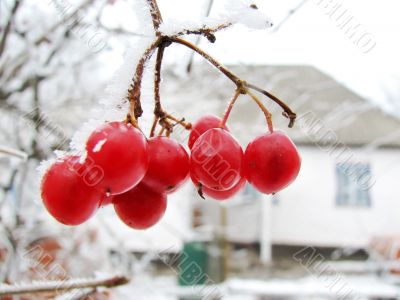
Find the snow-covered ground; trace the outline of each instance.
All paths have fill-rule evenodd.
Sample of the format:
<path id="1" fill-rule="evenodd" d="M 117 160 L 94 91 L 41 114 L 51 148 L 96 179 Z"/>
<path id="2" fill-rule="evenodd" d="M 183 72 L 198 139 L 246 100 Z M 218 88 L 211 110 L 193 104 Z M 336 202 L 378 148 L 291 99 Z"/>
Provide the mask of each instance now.
<path id="1" fill-rule="evenodd" d="M 126 299 L 150 299 L 154 300 L 163 299 L 177 299 L 178 296 L 185 296 L 189 297 L 202 296 L 206 299 L 212 299 L 212 297 L 221 297 L 225 300 L 247 299 L 251 300 L 260 299 L 260 297 L 277 297 L 281 299 L 341 299 L 347 297 L 346 299 L 359 299 L 384 298 L 391 299 L 400 297 L 400 287 L 386 282 L 373 276 L 322 276 L 318 278 L 312 276 L 294 280 L 273 279 L 266 281 L 254 279 L 230 279 L 219 285 L 204 287 L 205 286 L 183 287 L 177 286 L 175 277 L 170 277 L 150 278 L 139 280 L 134 280 L 130 285 L 116 289 L 114 299 L 121 299 L 119 297 Z"/>

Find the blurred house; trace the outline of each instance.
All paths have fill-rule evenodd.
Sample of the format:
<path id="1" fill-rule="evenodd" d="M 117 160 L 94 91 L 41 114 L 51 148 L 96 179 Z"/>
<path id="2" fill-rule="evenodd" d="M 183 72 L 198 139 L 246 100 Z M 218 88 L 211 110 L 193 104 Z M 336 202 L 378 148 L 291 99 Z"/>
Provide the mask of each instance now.
<path id="1" fill-rule="evenodd" d="M 285 131 L 294 141 L 302 155 L 302 168 L 297 180 L 288 188 L 273 196 L 262 195 L 248 185 L 236 198 L 225 202 L 227 233 L 230 242 L 245 244 L 255 243 L 296 246 L 307 245 L 321 247 L 366 247 L 372 237 L 400 233 L 400 197 L 395 188 L 400 177 L 400 120 L 388 114 L 353 92 L 342 84 L 311 66 L 235 66 L 230 69 L 242 78 L 268 90 L 288 103 L 298 115 L 298 121 L 293 129 L 287 128 L 287 121 L 276 104 L 260 95 L 272 113 L 275 127 Z M 196 65 L 191 74 L 183 79 L 177 78 L 171 73 L 165 74 L 162 91 L 165 105 L 173 103 L 173 112 L 178 112 L 191 121 L 207 113 L 222 115 L 226 105 L 234 90 L 232 83 L 209 65 Z M 257 135 L 267 131 L 264 116 L 249 98 L 241 96 L 233 110 L 228 125 L 243 147 Z M 219 229 L 222 221 L 220 203 L 210 199 L 205 201 L 201 199 L 195 202 L 196 227 L 204 226 Z M 186 139 L 181 131 L 175 135 L 182 140 Z"/>

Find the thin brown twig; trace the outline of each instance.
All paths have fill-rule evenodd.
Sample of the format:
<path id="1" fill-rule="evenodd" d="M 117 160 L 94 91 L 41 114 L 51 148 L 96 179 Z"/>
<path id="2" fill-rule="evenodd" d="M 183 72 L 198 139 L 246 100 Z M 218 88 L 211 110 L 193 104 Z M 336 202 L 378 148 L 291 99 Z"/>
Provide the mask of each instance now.
<path id="1" fill-rule="evenodd" d="M 212 64 L 227 77 L 237 85 L 241 85 L 242 83 L 238 76 L 233 73 L 225 67 L 219 62 L 207 53 L 195 45 L 183 39 L 176 37 L 170 37 L 171 41 L 185 46 L 191 49 L 202 56 L 203 57 Z"/>
<path id="2" fill-rule="evenodd" d="M 153 23 L 153 25 L 157 35 L 159 36 L 161 35 L 158 30 L 160 25 L 162 22 L 162 16 L 160 11 L 156 0 L 147 0 L 148 3 L 150 7 L 150 11 Z"/>
<path id="3" fill-rule="evenodd" d="M 154 113 L 156 117 L 158 117 L 160 125 L 167 131 L 167 136 L 170 136 L 169 135 L 172 130 L 172 125 L 166 118 L 166 114 L 162 108 L 161 102 L 160 91 L 161 73 L 161 69 L 164 52 L 166 46 L 162 43 L 158 46 L 154 76 L 154 90 L 155 104 Z"/>
<path id="4" fill-rule="evenodd" d="M 233 25 L 231 22 L 227 23 L 221 24 L 214 28 L 208 27 L 204 27 L 199 29 L 193 30 L 184 30 L 174 35 L 176 37 L 184 35 L 192 34 L 199 35 L 204 35 L 213 34 L 220 30 L 227 28 Z"/>
<path id="5" fill-rule="evenodd" d="M 195 45 L 185 40 L 175 37 L 171 37 L 171 41 L 185 46 L 191 49 L 200 55 L 207 60 L 213 65 L 222 73 L 227 77 L 233 82 L 235 83 L 238 88 L 249 88 L 257 91 L 263 94 L 278 104 L 283 110 L 283 115 L 289 119 L 289 128 L 293 127 L 296 118 L 296 114 L 292 111 L 288 105 L 278 98 L 267 91 L 254 85 L 255 84 L 248 83 L 239 78 L 238 76 L 228 69 L 207 53 Z"/>
<path id="6" fill-rule="evenodd" d="M 161 70 L 164 52 L 166 47 L 171 43 L 166 38 L 165 42 L 160 43 L 158 47 L 155 68 L 154 75 L 154 96 L 155 100 L 154 113 L 155 117 L 153 125 L 151 131 L 150 136 L 153 136 L 157 122 L 159 122 L 162 127 L 167 131 L 167 136 L 169 136 L 173 129 L 174 125 L 169 122 L 168 119 L 172 120 L 186 128 L 186 129 L 191 128 L 191 125 L 184 122 L 184 120 L 179 120 L 171 115 L 165 112 L 162 107 L 161 102 L 160 90 L 161 76 Z"/>
<path id="7" fill-rule="evenodd" d="M 191 123 L 185 122 L 185 118 L 179 119 L 178 119 L 175 117 L 169 114 L 166 114 L 166 118 L 167 118 L 177 123 L 178 124 L 179 124 L 185 128 L 186 130 L 190 130 L 192 127 Z"/>
<path id="8" fill-rule="evenodd" d="M 290 120 L 289 123 L 288 127 L 291 128 L 294 126 L 294 123 L 297 116 L 291 109 L 288 105 L 278 98 L 272 94 L 267 91 L 260 88 L 250 83 L 246 83 L 247 87 L 251 89 L 255 90 L 263 94 L 271 99 L 279 105 L 284 110 L 283 115 L 284 116 Z"/>
<path id="9" fill-rule="evenodd" d="M 235 93 L 230 102 L 225 112 L 222 120 L 220 126 L 220 128 L 224 128 L 228 119 L 232 109 L 234 105 L 240 94 L 242 94 L 243 91 L 240 89 L 236 89 Z"/>
<path id="10" fill-rule="evenodd" d="M 259 107 L 263 112 L 266 118 L 267 123 L 269 131 L 272 133 L 273 131 L 272 115 L 262 103 L 260 99 L 250 91 L 251 90 L 246 89 L 245 93 L 249 95 L 257 104 Z"/>
<path id="11" fill-rule="evenodd" d="M 214 34 L 218 31 L 229 27 L 233 24 L 231 23 L 224 23 L 214 28 L 208 27 L 204 27 L 199 29 L 191 30 L 184 30 L 172 36 L 177 37 L 184 35 L 191 35 L 189 34 L 196 35 L 202 35 L 207 38 L 209 42 L 213 43 L 217 40 Z M 195 44 L 196 46 L 199 42 L 199 39 L 198 39 Z"/>
<path id="12" fill-rule="evenodd" d="M 162 127 L 159 132 L 158 135 L 159 136 L 163 135 L 164 131 L 165 131 L 165 127 Z"/>
<path id="13" fill-rule="evenodd" d="M 160 92 L 161 73 L 161 69 L 162 63 L 165 47 L 161 44 L 158 48 L 155 68 L 154 75 L 154 89 L 155 103 L 154 114 L 160 118 L 161 119 L 165 117 L 165 113 L 164 113 L 161 105 Z"/>
<path id="14" fill-rule="evenodd" d="M 155 114 L 154 119 L 150 132 L 150 139 L 152 136 L 153 138 L 155 134 L 155 130 L 159 120 L 159 119 Z"/>
<path id="15" fill-rule="evenodd" d="M 129 115 L 128 116 L 130 121 L 136 122 L 137 118 L 141 116 L 143 112 L 140 99 L 141 95 L 141 84 L 145 65 L 152 55 L 154 51 L 161 43 L 161 39 L 158 39 L 150 45 L 145 51 L 138 64 L 136 68 L 135 74 L 133 79 L 133 83 L 128 91 L 128 99 L 130 103 Z"/>

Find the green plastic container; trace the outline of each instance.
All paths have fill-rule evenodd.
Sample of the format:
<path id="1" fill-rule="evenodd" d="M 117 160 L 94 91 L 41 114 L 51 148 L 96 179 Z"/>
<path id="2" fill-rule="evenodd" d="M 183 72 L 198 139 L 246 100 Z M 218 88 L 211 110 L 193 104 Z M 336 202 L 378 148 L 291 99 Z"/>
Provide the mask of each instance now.
<path id="1" fill-rule="evenodd" d="M 184 244 L 183 250 L 179 258 L 179 286 L 185 286 L 202 285 L 207 282 L 208 260 L 208 255 L 206 245 L 202 242 L 188 242 Z"/>

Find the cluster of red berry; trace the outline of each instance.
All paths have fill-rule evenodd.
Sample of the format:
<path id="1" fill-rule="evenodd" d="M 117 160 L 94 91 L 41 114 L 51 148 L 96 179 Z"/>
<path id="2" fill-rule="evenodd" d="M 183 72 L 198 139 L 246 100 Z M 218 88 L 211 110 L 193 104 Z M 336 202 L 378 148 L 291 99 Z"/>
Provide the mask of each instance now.
<path id="1" fill-rule="evenodd" d="M 279 131 L 263 134 L 250 143 L 244 152 L 227 127 L 222 124 L 222 120 L 214 116 L 204 116 L 193 125 L 188 142 L 191 153 L 190 158 L 182 145 L 168 137 L 160 136 L 147 139 L 142 132 L 129 123 L 121 122 L 106 123 L 91 134 L 86 143 L 86 157 L 67 156 L 56 161 L 46 172 L 42 181 L 42 199 L 49 213 L 60 222 L 67 225 L 78 225 L 90 218 L 99 207 L 112 203 L 117 214 L 124 223 L 135 229 L 145 229 L 157 223 L 164 214 L 167 204 L 167 195 L 180 188 L 189 175 L 201 194 L 219 200 L 228 199 L 237 193 L 247 181 L 262 193 L 275 193 L 289 185 L 296 177 L 299 171 L 301 160 L 295 146 L 288 137 Z"/>
<path id="2" fill-rule="evenodd" d="M 214 116 L 205 116 L 194 125 L 189 140 L 189 146 L 191 150 L 190 165 L 190 174 L 193 182 L 205 195 L 218 200 L 224 200 L 232 197 L 244 186 L 247 181 L 262 193 L 269 194 L 278 192 L 289 185 L 298 175 L 301 163 L 301 159 L 294 144 L 286 135 L 279 131 L 263 134 L 259 136 L 248 145 L 244 153 L 241 147 L 236 140 L 230 133 L 228 127 L 220 128 L 221 120 Z"/>

